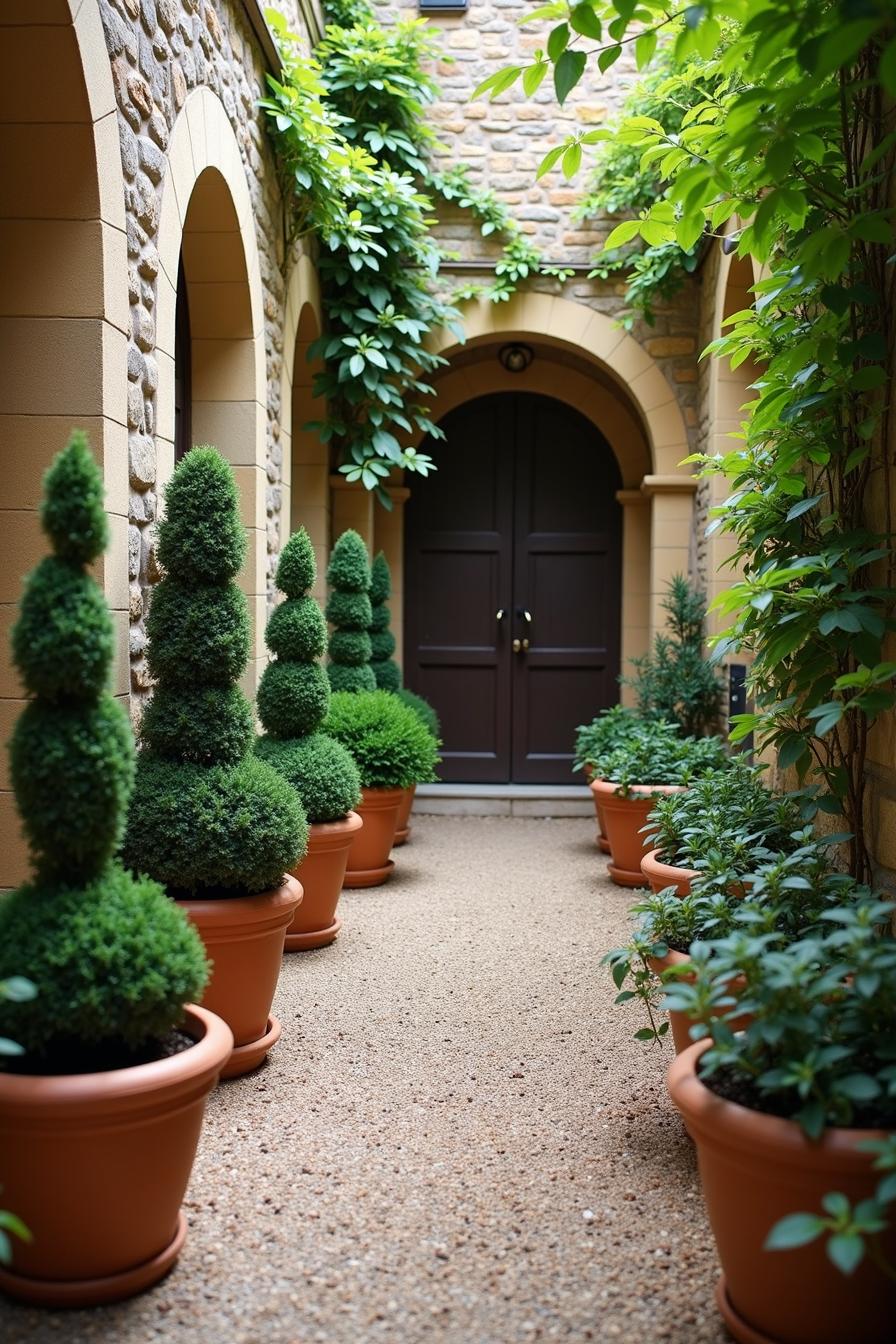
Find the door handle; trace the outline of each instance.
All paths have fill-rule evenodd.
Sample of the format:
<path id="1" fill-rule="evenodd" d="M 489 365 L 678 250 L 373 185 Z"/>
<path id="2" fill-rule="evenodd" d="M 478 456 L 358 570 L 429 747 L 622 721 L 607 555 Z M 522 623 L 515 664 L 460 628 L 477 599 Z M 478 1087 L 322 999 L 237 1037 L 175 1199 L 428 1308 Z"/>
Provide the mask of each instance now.
<path id="1" fill-rule="evenodd" d="M 528 625 L 532 625 L 533 618 L 531 614 L 527 609 L 521 607 L 517 609 L 517 616 L 524 620 Z"/>
<path id="2" fill-rule="evenodd" d="M 528 638 L 515 638 L 512 642 L 513 653 L 518 654 L 527 651 L 529 648 L 529 642 Z"/>
<path id="3" fill-rule="evenodd" d="M 503 619 L 504 620 L 507 614 L 506 609 L 500 608 L 496 613 L 496 621 L 500 623 Z"/>

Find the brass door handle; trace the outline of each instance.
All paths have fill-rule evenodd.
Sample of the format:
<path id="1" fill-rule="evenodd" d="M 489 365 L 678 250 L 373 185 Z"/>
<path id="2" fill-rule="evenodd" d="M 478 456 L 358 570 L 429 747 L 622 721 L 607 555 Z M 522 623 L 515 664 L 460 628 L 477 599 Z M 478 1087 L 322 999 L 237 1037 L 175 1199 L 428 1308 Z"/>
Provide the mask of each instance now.
<path id="1" fill-rule="evenodd" d="M 515 638 L 512 642 L 513 653 L 518 654 L 527 651 L 529 647 L 529 640 L 526 638 L 521 639 Z"/>
<path id="2" fill-rule="evenodd" d="M 500 622 L 505 618 L 507 614 L 506 609 L 500 608 L 496 613 L 496 621 Z"/>
<path id="3" fill-rule="evenodd" d="M 533 619 L 532 615 L 528 610 L 521 607 L 517 609 L 517 615 L 529 625 L 532 623 Z"/>

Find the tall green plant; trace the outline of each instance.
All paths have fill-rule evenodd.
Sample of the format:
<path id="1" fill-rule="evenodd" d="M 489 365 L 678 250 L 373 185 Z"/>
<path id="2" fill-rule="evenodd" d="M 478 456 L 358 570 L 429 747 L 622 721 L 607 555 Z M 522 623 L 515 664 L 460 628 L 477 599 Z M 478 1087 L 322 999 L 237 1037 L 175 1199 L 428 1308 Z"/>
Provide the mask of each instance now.
<path id="1" fill-rule="evenodd" d="M 661 718 L 678 725 L 686 735 L 717 732 L 721 715 L 724 690 L 715 666 L 704 654 L 705 599 L 680 575 L 674 575 L 661 605 L 667 614 L 667 634 L 656 634 L 651 652 L 631 660 L 635 675 L 621 679 L 635 691 L 639 715 L 646 718 Z"/>
<path id="2" fill-rule="evenodd" d="M 372 563 L 370 593 L 372 608 L 372 618 L 370 627 L 371 649 L 371 665 L 378 688 L 395 692 L 401 688 L 401 671 L 392 656 L 395 652 L 396 642 L 390 628 L 390 611 L 388 600 L 391 595 L 391 572 L 384 554 L 379 552 Z"/>
<path id="3" fill-rule="evenodd" d="M 101 476 L 82 433 L 76 433 L 45 475 L 41 522 L 53 548 L 29 576 L 12 636 L 13 657 L 30 698 L 16 725 L 10 747 L 12 780 L 34 868 L 34 879 L 12 893 L 0 908 L 0 1035 L 18 1043 L 44 1067 L 77 1071 L 95 1050 L 117 1060 L 119 1051 L 135 1050 L 167 1034 L 181 1019 L 184 1002 L 200 998 L 208 973 L 199 937 L 154 881 L 126 873 L 115 859 L 134 779 L 134 751 L 128 718 L 109 690 L 114 638 L 111 616 L 90 570 L 109 540 Z"/>
<path id="4" fill-rule="evenodd" d="M 369 594 L 371 574 L 366 546 L 359 534 L 348 528 L 337 540 L 333 547 L 327 572 L 327 581 L 331 591 L 326 608 L 326 617 L 334 628 L 329 641 L 329 662 L 326 668 L 333 691 L 371 691 L 376 689 L 376 680 L 370 664 L 372 649 L 369 631 L 372 618 L 372 608 Z"/>

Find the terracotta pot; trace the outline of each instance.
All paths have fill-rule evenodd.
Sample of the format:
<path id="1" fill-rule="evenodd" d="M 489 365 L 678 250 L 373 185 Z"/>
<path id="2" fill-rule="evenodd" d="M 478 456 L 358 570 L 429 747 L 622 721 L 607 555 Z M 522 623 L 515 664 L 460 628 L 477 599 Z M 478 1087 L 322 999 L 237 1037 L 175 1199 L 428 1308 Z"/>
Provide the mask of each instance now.
<path id="1" fill-rule="evenodd" d="M 886 1136 L 880 1131 L 829 1128 L 819 1141 L 809 1141 L 795 1123 L 745 1108 L 716 1096 L 696 1076 L 697 1061 L 709 1043 L 702 1040 L 679 1055 L 668 1070 L 669 1092 L 696 1144 L 704 1197 L 723 1271 L 715 1296 L 730 1333 L 742 1344 L 892 1344 L 896 1311 L 896 1283 L 886 1278 L 867 1256 L 853 1275 L 845 1277 L 828 1262 L 822 1239 L 796 1250 L 768 1251 L 762 1249 L 767 1233 L 782 1217 L 795 1212 L 821 1212 L 821 1199 L 828 1191 L 841 1191 L 854 1203 L 870 1197 L 880 1176 L 872 1170 L 873 1154 L 861 1151 L 861 1143 Z M 896 1225 L 880 1236 L 881 1250 L 890 1263 L 896 1262 Z"/>
<path id="2" fill-rule="evenodd" d="M 597 820 L 597 828 L 596 845 L 602 853 L 610 854 L 610 845 L 606 835 L 606 831 L 603 814 L 602 800 L 596 791 L 592 790 L 592 794 Z M 585 766 L 585 776 L 589 786 L 594 778 L 593 771 Z"/>
<path id="3" fill-rule="evenodd" d="M 345 874 L 349 850 L 355 835 L 363 823 L 357 812 L 351 811 L 345 819 L 328 823 L 315 823 L 310 826 L 307 854 L 292 874 L 301 885 L 304 895 L 286 932 L 285 951 L 307 950 L 326 946 L 334 941 L 341 926 L 336 909 Z"/>
<path id="4" fill-rule="evenodd" d="M 193 1163 L 207 1097 L 234 1045 L 229 1026 L 205 1008 L 187 1007 L 184 1029 L 198 1044 L 168 1059 L 101 1073 L 48 1076 L 0 1075 L 0 1149 L 3 1155 L 3 1203 L 24 1220 L 34 1236 L 31 1245 L 15 1241 L 13 1268 L 0 1268 L 0 1290 L 22 1300 L 52 1307 L 85 1307 L 126 1298 L 158 1281 L 175 1263 L 186 1237 L 186 1221 L 180 1208 Z"/>
<path id="5" fill-rule="evenodd" d="M 642 872 L 653 892 L 657 893 L 674 886 L 679 897 L 690 895 L 692 881 L 698 876 L 698 870 L 674 866 L 662 862 L 658 850 L 652 850 L 642 856 L 640 863 Z"/>
<path id="6" fill-rule="evenodd" d="M 410 818 L 416 790 L 416 783 L 404 790 L 404 796 L 400 805 L 393 848 L 407 843 L 411 833 Z"/>
<path id="7" fill-rule="evenodd" d="M 691 1046 L 690 1028 L 697 1019 L 692 1019 L 679 1010 L 666 1009 L 676 1053 L 680 1053 Z M 652 972 L 659 977 L 668 968 L 683 964 L 689 960 L 687 954 L 671 949 L 663 958 L 648 957 L 647 962 Z M 727 990 L 736 996 L 744 990 L 746 983 L 742 976 L 737 976 L 728 982 Z M 752 1020 L 752 1016 L 745 1014 L 733 1019 L 730 1024 L 733 1031 L 744 1030 Z M 693 980 L 693 976 L 684 976 L 685 981 Z"/>
<path id="8" fill-rule="evenodd" d="M 609 875 L 616 884 L 625 887 L 639 887 L 648 885 L 640 867 L 644 849 L 641 828 L 645 825 L 656 796 L 685 792 L 684 786 L 637 784 L 632 786 L 627 797 L 622 797 L 616 792 L 618 785 L 611 781 L 593 779 L 590 786 L 595 799 L 600 801 L 601 812 L 612 858 L 608 866 Z"/>
<path id="9" fill-rule="evenodd" d="M 389 878 L 395 863 L 388 857 L 394 841 L 398 815 L 404 793 L 404 789 L 362 788 L 362 800 L 357 809 L 363 820 L 363 828 L 354 835 L 349 853 L 344 886 L 348 888 L 369 887 L 384 883 Z"/>
<path id="10" fill-rule="evenodd" d="M 270 1012 L 277 984 L 287 928 L 302 897 L 302 888 L 293 876 L 286 875 L 282 886 L 250 896 L 225 899 L 182 899 L 177 901 L 198 930 L 214 967 L 201 1003 L 222 1018 L 232 1030 L 235 1043 L 233 1053 L 221 1076 L 227 1078 L 244 1074 L 259 1066 L 281 1035 L 280 1023 Z"/>

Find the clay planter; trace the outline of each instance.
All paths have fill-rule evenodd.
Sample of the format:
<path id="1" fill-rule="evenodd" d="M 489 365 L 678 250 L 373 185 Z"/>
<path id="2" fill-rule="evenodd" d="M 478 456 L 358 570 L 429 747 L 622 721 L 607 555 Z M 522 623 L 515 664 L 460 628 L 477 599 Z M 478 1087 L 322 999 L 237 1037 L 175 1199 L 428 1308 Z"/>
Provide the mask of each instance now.
<path id="1" fill-rule="evenodd" d="M 676 1054 L 680 1054 L 693 1043 L 689 1034 L 690 1028 L 697 1019 L 691 1019 L 681 1011 L 666 1009 Z M 676 950 L 670 950 L 663 958 L 648 957 L 647 962 L 652 972 L 659 977 L 663 971 L 673 966 L 681 965 L 689 960 L 686 954 Z M 740 994 L 747 985 L 742 976 L 735 976 L 727 985 L 728 991 L 734 995 Z M 746 1014 L 732 1019 L 730 1024 L 733 1031 L 744 1030 L 752 1020 L 752 1016 Z M 692 980 L 693 976 L 686 976 L 684 980 Z"/>
<path id="2" fill-rule="evenodd" d="M 641 861 L 644 850 L 641 830 L 654 806 L 655 796 L 685 792 L 684 786 L 641 784 L 632 786 L 627 797 L 622 797 L 616 792 L 618 785 L 611 781 L 594 779 L 589 786 L 600 808 L 612 858 L 608 866 L 609 877 L 618 885 L 625 887 L 646 887 L 647 882 L 641 870 Z"/>
<path id="3" fill-rule="evenodd" d="M 592 790 L 592 794 L 597 820 L 597 828 L 596 845 L 602 853 L 610 854 L 610 845 L 606 835 L 606 831 L 603 814 L 602 800 L 596 791 Z M 590 786 L 594 778 L 593 771 L 586 766 L 584 772 L 586 781 Z"/>
<path id="4" fill-rule="evenodd" d="M 99 1073 L 47 1076 L 0 1074 L 0 1151 L 3 1155 L 3 1203 L 21 1217 L 34 1235 L 31 1245 L 15 1241 L 13 1268 L 0 1268 L 0 1290 L 24 1301 L 51 1307 L 86 1307 L 127 1298 L 159 1280 L 175 1263 L 186 1237 L 186 1221 L 180 1208 L 194 1160 L 206 1099 L 230 1054 L 234 1038 L 226 1024 L 205 1008 L 187 1007 L 184 1029 L 198 1044 L 176 1055 L 151 1063 Z"/>
<path id="5" fill-rule="evenodd" d="M 310 826 L 307 854 L 299 866 L 293 870 L 293 875 L 301 885 L 304 895 L 286 932 L 285 951 L 307 950 L 326 946 L 334 941 L 341 926 L 336 909 L 345 874 L 349 850 L 355 835 L 363 824 L 359 814 L 352 810 L 345 819 L 328 823 L 315 823 Z"/>
<path id="6" fill-rule="evenodd" d="M 871 1196 L 881 1175 L 871 1169 L 875 1154 L 860 1151 L 863 1141 L 885 1138 L 883 1131 L 830 1129 L 816 1142 L 809 1141 L 795 1123 L 754 1111 L 716 1096 L 696 1076 L 697 1061 L 709 1043 L 701 1040 L 675 1059 L 668 1074 L 669 1092 L 696 1144 L 704 1197 L 723 1271 L 715 1297 L 731 1335 L 743 1344 L 892 1344 L 896 1304 L 896 1284 L 877 1269 L 868 1255 L 852 1276 L 843 1275 L 827 1260 L 823 1238 L 796 1250 L 765 1251 L 762 1246 L 769 1231 L 782 1217 L 795 1212 L 820 1212 L 824 1193 L 842 1191 L 853 1204 Z M 891 1264 L 896 1260 L 896 1227 L 891 1225 L 880 1237 L 880 1251 Z"/>
<path id="7" fill-rule="evenodd" d="M 390 877 L 395 863 L 388 857 L 394 841 L 398 816 L 404 793 L 404 789 L 362 788 L 362 800 L 357 809 L 363 820 L 363 828 L 354 835 L 349 853 L 344 886 L 348 888 L 370 887 L 382 884 Z"/>
<path id="8" fill-rule="evenodd" d="M 669 865 L 661 861 L 658 850 L 652 850 L 642 856 L 640 863 L 642 873 L 653 892 L 658 893 L 670 887 L 675 887 L 677 896 L 684 897 L 690 894 L 692 881 L 698 876 L 698 870 Z"/>
<path id="9" fill-rule="evenodd" d="M 403 791 L 404 795 L 399 811 L 393 848 L 407 843 L 410 835 L 410 817 L 416 790 L 416 783 Z"/>
<path id="10" fill-rule="evenodd" d="M 250 896 L 225 899 L 181 899 L 176 901 L 197 928 L 214 967 L 201 1003 L 224 1020 L 233 1032 L 235 1046 L 230 1060 L 220 1074 L 225 1078 L 240 1076 L 259 1066 L 281 1035 L 280 1022 L 270 1013 L 279 974 L 287 928 L 302 897 L 302 888 L 293 876 L 287 874 L 281 887 Z"/>

